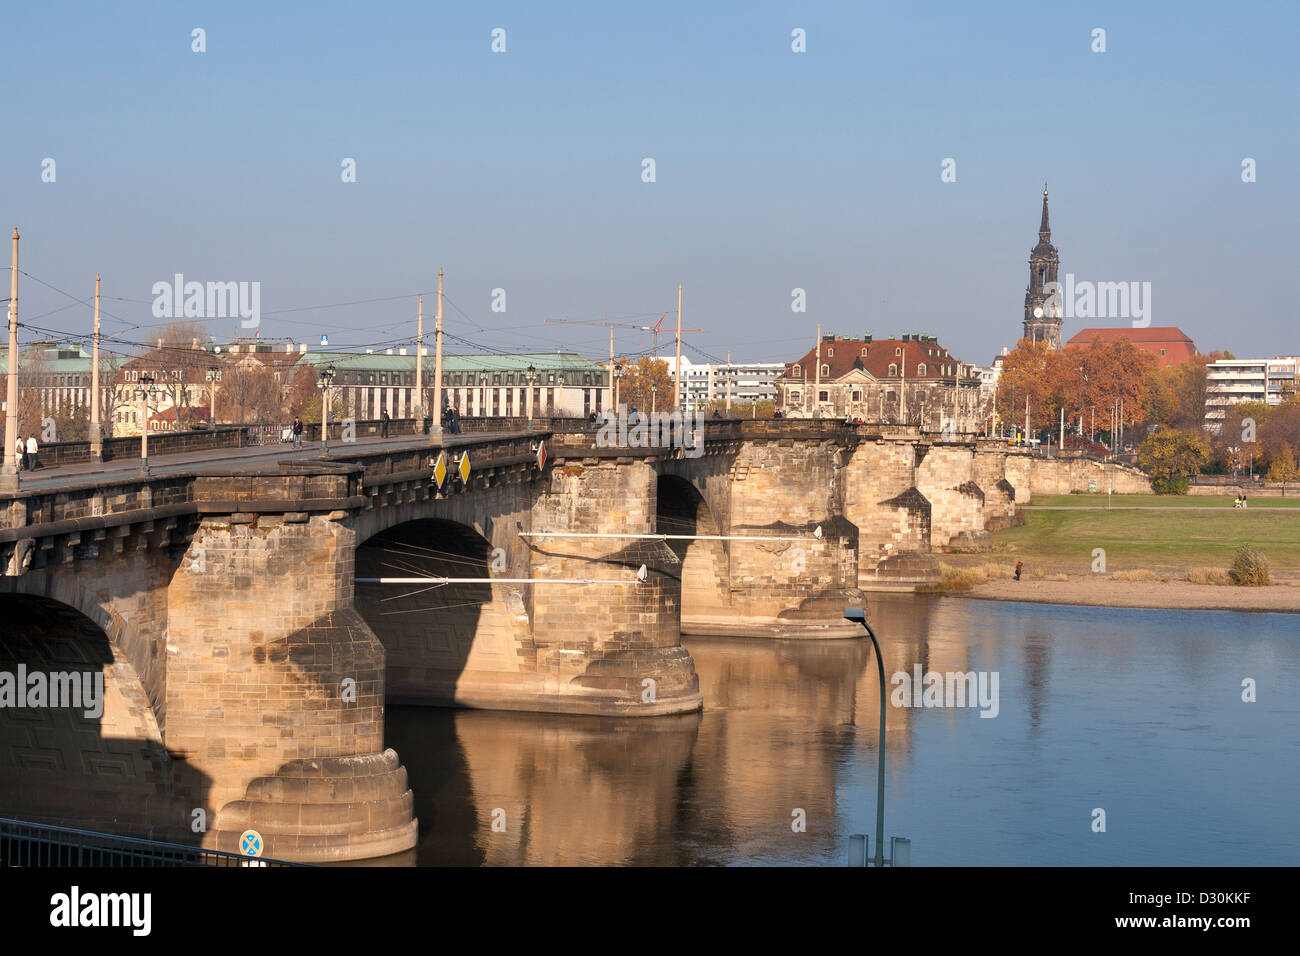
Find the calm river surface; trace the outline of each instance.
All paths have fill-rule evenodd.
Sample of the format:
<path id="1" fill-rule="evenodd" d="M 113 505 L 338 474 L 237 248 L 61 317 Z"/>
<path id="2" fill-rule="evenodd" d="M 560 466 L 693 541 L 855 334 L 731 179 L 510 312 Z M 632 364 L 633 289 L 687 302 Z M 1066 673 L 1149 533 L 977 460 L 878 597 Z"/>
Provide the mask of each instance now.
<path id="1" fill-rule="evenodd" d="M 870 615 L 884 649 L 887 679 L 896 672 L 998 672 L 998 714 L 986 719 L 973 707 L 887 708 L 885 835 L 911 838 L 913 865 L 1300 865 L 1300 615 L 1086 608 L 929 597 L 871 595 Z M 812 642 L 692 637 L 685 642 L 697 662 L 705 712 L 675 718 L 614 719 L 388 707 L 389 740 L 407 765 L 422 831 L 414 862 L 445 865 L 596 864 L 844 864 L 850 833 L 874 834 L 879 681 L 869 640 Z M 1106 833 L 1092 832 L 1094 807 L 1106 812 Z M 1245 678 L 1256 681 L 1257 703 L 1242 702 Z M 796 809 L 806 816 L 807 832 L 792 832 Z"/>

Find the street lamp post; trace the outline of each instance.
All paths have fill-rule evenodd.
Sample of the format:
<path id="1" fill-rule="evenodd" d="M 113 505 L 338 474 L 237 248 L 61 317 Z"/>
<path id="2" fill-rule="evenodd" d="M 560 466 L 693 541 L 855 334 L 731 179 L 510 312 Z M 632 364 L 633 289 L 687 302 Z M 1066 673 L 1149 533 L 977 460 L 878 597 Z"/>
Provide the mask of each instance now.
<path id="1" fill-rule="evenodd" d="M 486 418 L 486 399 L 487 377 L 485 373 L 480 373 L 480 406 L 478 412 L 480 417 Z"/>
<path id="2" fill-rule="evenodd" d="M 215 432 L 216 426 L 216 403 L 217 383 L 219 371 L 219 366 L 211 365 L 208 369 L 211 386 L 210 417 L 210 430 Z"/>
<path id="3" fill-rule="evenodd" d="M 894 837 L 891 859 L 885 860 L 883 847 L 884 817 L 885 745 L 886 735 L 886 702 L 887 694 L 882 652 L 877 637 L 867 621 L 864 609 L 860 607 L 847 607 L 844 612 L 844 619 L 861 623 L 872 641 L 878 666 L 880 705 L 878 742 L 877 804 L 876 825 L 876 849 L 874 865 L 880 867 L 887 865 L 897 866 L 910 865 L 910 840 Z"/>
<path id="4" fill-rule="evenodd" d="M 335 373 L 335 369 L 332 364 L 320 372 L 318 384 L 322 391 L 322 420 L 321 443 L 321 456 L 328 456 L 328 432 L 330 389 L 330 385 Z"/>
<path id="5" fill-rule="evenodd" d="M 8 300 L 9 338 L 3 464 L 0 468 L 0 485 L 4 490 L 17 491 L 19 487 L 18 461 L 16 448 L 20 423 L 18 419 L 19 392 L 18 387 L 18 328 L 17 313 L 18 291 L 18 254 L 19 234 L 15 226 L 12 238 L 11 294 Z"/>
<path id="6" fill-rule="evenodd" d="M 528 389 L 527 393 L 528 419 L 531 425 L 534 415 L 534 403 L 533 394 L 534 390 L 533 386 L 537 379 L 537 374 L 534 366 L 530 364 L 527 369 L 527 373 Z"/>
<path id="7" fill-rule="evenodd" d="M 624 366 L 621 362 L 614 365 L 614 401 L 613 405 L 616 412 L 619 406 L 619 382 L 624 373 Z"/>
<path id="8" fill-rule="evenodd" d="M 654 383 L 651 384 L 652 400 L 652 417 L 656 411 L 656 399 L 657 385 Z"/>
<path id="9" fill-rule="evenodd" d="M 147 374 L 140 374 L 139 381 L 142 387 L 138 391 L 142 401 L 141 430 L 141 454 L 140 471 L 144 474 L 149 474 L 148 451 L 149 409 L 150 388 L 156 378 Z"/>

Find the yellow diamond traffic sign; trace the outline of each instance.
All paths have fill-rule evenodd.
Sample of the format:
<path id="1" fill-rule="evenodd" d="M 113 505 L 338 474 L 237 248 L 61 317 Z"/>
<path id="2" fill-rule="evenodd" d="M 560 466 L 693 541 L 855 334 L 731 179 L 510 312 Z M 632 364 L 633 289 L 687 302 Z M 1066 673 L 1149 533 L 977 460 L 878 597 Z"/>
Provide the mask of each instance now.
<path id="1" fill-rule="evenodd" d="M 459 472 L 463 482 L 467 483 L 471 468 L 468 453 L 467 451 L 463 453 L 459 463 Z"/>
<path id="2" fill-rule="evenodd" d="M 448 472 L 446 455 L 445 451 L 440 451 L 439 455 L 434 466 L 433 473 L 435 481 L 436 487 L 440 488 L 444 482 Z"/>

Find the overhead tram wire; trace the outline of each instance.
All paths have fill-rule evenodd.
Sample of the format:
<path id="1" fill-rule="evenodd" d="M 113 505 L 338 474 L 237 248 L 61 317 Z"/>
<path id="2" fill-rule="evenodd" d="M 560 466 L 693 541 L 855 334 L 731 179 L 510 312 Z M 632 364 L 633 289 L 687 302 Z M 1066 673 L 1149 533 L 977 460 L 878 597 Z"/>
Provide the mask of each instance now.
<path id="1" fill-rule="evenodd" d="M 417 297 L 426 293 L 407 294 L 337 302 L 273 310 L 261 314 L 265 316 L 278 316 L 299 312 L 405 300 Z M 511 349 L 490 345 L 444 331 L 445 336 L 481 353 L 505 356 L 517 354 L 541 354 L 533 349 L 523 348 Z M 101 316 L 126 325 L 124 332 L 166 327 L 188 319 L 182 316 L 155 323 L 144 323 L 125 318 L 105 309 L 101 306 Z M 71 300 L 68 306 L 34 317 L 39 318 L 78 305 L 90 307 L 91 297 L 81 298 L 20 268 L 19 273 Z M 408 344 L 409 336 L 403 336 L 392 340 L 333 347 L 329 351 L 363 354 L 365 349 L 383 349 Z M 43 334 L 84 344 L 92 339 L 92 334 L 37 326 L 28 321 L 19 325 Z M 443 299 L 467 322 L 481 332 L 514 331 L 521 328 L 540 327 L 544 322 L 498 329 L 485 327 L 473 319 L 456 303 L 444 294 Z M 349 324 L 336 325 L 312 320 L 298 321 L 280 318 L 282 323 L 310 325 L 330 331 L 352 331 L 356 326 Z M 115 338 L 114 343 L 155 352 L 159 350 L 157 343 Z M 371 331 L 386 331 L 409 323 L 409 317 L 376 327 Z M 111 301 L 119 301 L 149 305 L 151 301 L 118 296 L 106 296 Z M 192 349 L 177 345 L 163 345 L 162 350 L 188 354 Z M 652 354 L 653 347 L 623 353 L 627 358 Z M 651 316 L 656 312 L 619 314 L 623 318 Z M 109 348 L 109 354 L 126 356 Z M 206 321 L 199 317 L 187 317 L 200 322 Z M 101 339 L 101 351 L 106 350 Z"/>

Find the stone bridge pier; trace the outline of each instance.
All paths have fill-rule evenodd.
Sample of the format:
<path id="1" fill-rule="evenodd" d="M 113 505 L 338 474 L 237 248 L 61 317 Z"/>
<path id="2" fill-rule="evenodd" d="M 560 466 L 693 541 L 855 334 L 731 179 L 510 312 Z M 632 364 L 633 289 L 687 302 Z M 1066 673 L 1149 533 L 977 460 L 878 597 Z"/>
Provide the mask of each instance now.
<path id="1" fill-rule="evenodd" d="M 532 510 L 533 527 L 551 533 L 575 533 L 580 537 L 529 537 L 529 565 L 533 579 L 591 579 L 628 582 L 623 584 L 532 585 L 530 606 L 538 672 L 549 709 L 582 713 L 653 715 L 698 710 L 703 705 L 693 661 L 680 642 L 682 562 L 662 540 L 619 535 L 647 535 L 655 532 L 657 473 L 649 462 L 593 459 L 559 461 L 547 476 L 547 483 Z M 634 583 L 640 566 L 647 567 L 646 581 Z"/>
<path id="2" fill-rule="evenodd" d="M 974 445 L 963 443 L 922 443 L 917 444 L 915 478 L 916 487 L 931 503 L 931 550 L 938 552 L 973 550 L 989 550 L 991 537 L 985 527 L 985 492 L 975 480 Z"/>
<path id="3" fill-rule="evenodd" d="M 205 844 L 237 853 L 239 835 L 249 827 L 262 833 L 268 856 L 310 861 L 375 857 L 407 849 L 415 844 L 417 826 L 405 770 L 394 751 L 384 749 L 384 649 L 353 606 L 353 563 L 356 539 L 347 474 L 303 476 L 269 475 L 194 479 L 193 500 L 204 515 L 167 590 L 167 668 L 165 740 L 183 782 L 191 771 L 208 779 L 207 805 L 215 814 Z M 285 501 L 302 510 L 285 512 Z"/>
<path id="4" fill-rule="evenodd" d="M 846 466 L 846 512 L 850 520 L 861 529 L 859 557 L 859 581 L 862 587 L 875 588 L 894 586 L 906 588 L 939 580 L 938 564 L 931 552 L 932 503 L 916 486 L 917 446 L 910 442 L 867 437 L 855 447 Z"/>
<path id="5" fill-rule="evenodd" d="M 846 449 L 834 437 L 818 433 L 786 437 L 786 432 L 763 435 L 753 426 L 737 449 L 728 472 L 718 470 L 717 462 L 727 459 L 667 460 L 660 467 L 667 473 L 689 479 L 710 519 L 697 522 L 697 534 L 719 533 L 729 539 L 720 545 L 705 540 L 691 545 L 685 563 L 689 567 L 693 555 L 706 552 L 715 568 L 713 577 L 724 585 L 716 599 L 683 608 L 682 629 L 686 634 L 791 638 L 862 638 L 862 627 L 843 619 L 844 607 L 864 603 L 858 584 L 858 528 L 844 516 Z"/>

